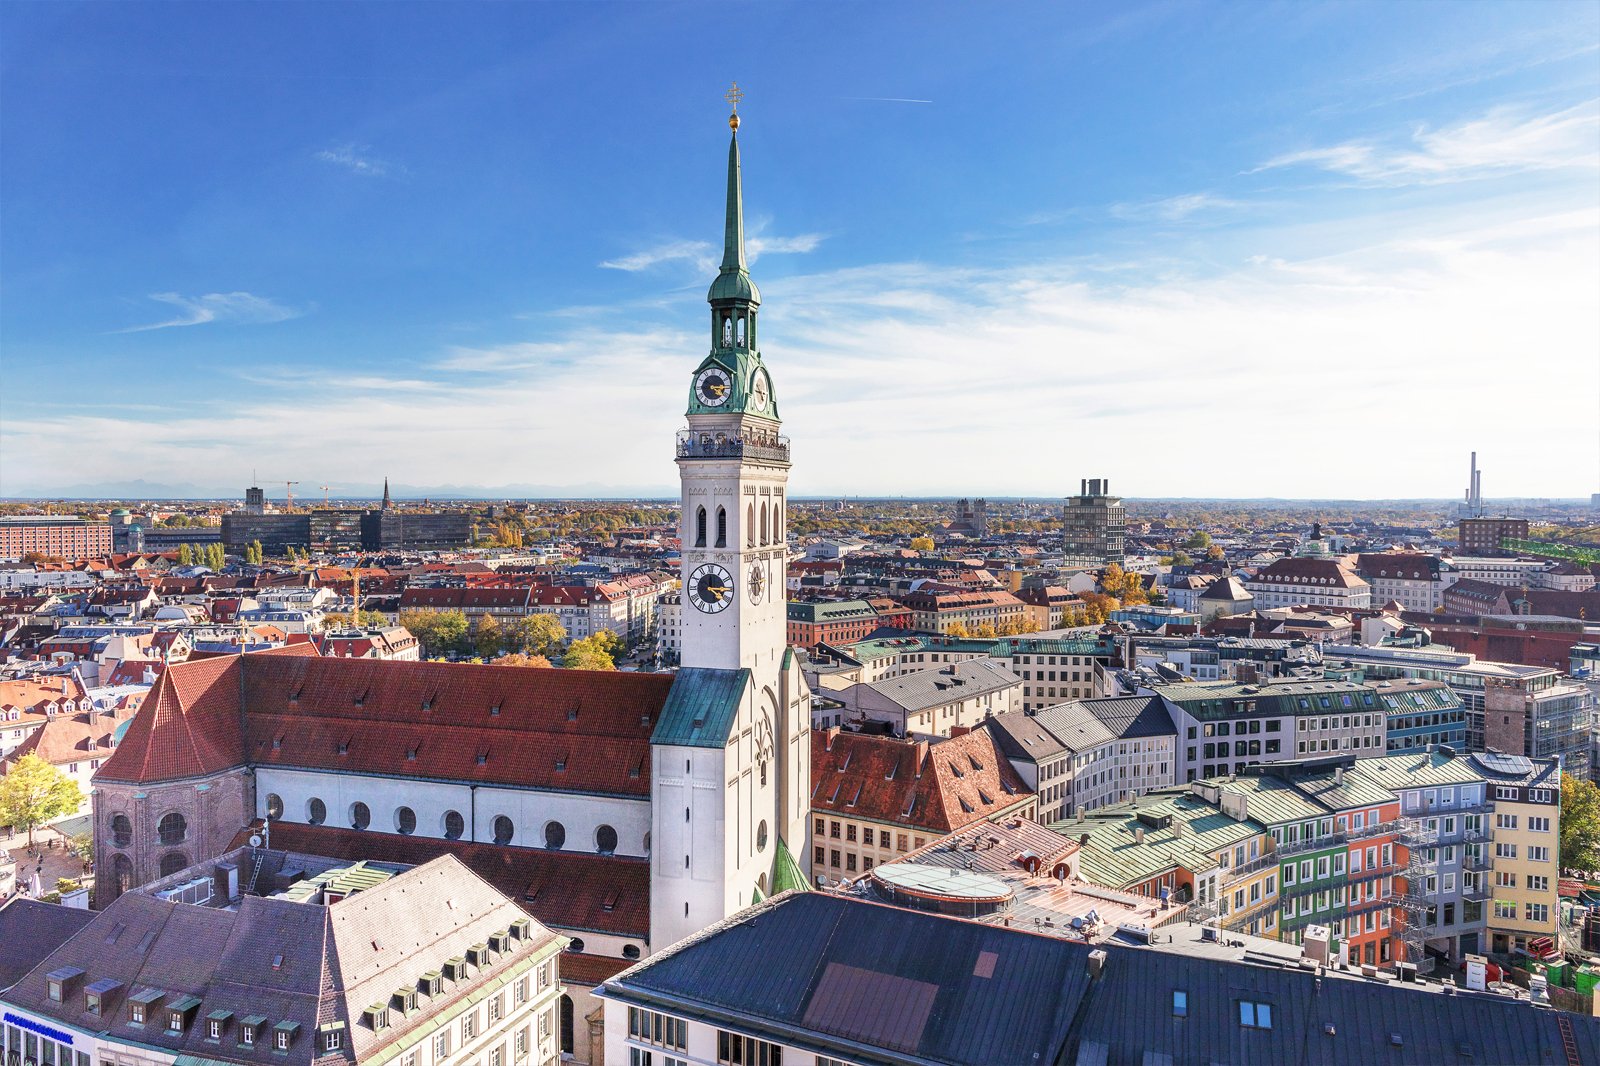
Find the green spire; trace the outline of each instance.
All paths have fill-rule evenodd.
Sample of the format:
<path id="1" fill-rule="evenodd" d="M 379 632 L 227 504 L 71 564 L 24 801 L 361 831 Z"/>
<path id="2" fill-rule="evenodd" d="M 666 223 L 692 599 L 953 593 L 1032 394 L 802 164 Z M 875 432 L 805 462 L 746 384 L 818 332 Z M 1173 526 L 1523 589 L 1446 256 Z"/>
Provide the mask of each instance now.
<path id="1" fill-rule="evenodd" d="M 737 134 L 736 130 L 731 136 L 729 153 L 724 255 L 721 265 L 721 272 L 737 271 L 742 272 L 747 271 L 744 243 L 742 211 L 742 183 Z"/>
<path id="2" fill-rule="evenodd" d="M 737 114 L 730 117 L 730 125 L 734 131 L 731 138 L 729 151 L 724 243 L 724 254 L 718 276 L 713 282 L 707 300 L 715 304 L 721 301 L 735 301 L 759 306 L 760 294 L 749 275 L 745 251 L 742 204 L 742 182 L 740 158 L 737 136 L 738 118 Z"/>

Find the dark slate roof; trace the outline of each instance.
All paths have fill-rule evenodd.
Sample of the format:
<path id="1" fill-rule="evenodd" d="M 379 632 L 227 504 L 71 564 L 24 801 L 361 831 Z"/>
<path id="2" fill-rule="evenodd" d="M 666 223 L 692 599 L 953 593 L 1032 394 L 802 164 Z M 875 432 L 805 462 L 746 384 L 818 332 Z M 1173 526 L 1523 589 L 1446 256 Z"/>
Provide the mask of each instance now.
<path id="1" fill-rule="evenodd" d="M 759 1025 L 823 1034 L 821 1050 L 856 1061 L 882 1061 L 884 1056 L 863 1054 L 857 1045 L 894 1050 L 901 1061 L 1004 1064 L 1054 1063 L 1089 979 L 1081 959 L 1061 950 L 1060 940 L 822 894 L 783 893 L 662 953 L 605 984 L 606 993 L 685 1008 L 684 999 L 701 1005 L 707 1018 L 754 1019 Z"/>
<path id="2" fill-rule="evenodd" d="M 1600 1062 L 1600 1020 L 1532 1007 L 1525 1001 L 1481 993 L 1444 994 L 1437 986 L 1407 986 L 1332 971 L 1321 977 L 1297 966 L 1198 956 L 1164 948 L 1103 944 L 1107 959 L 1101 977 L 1088 977 L 1091 945 L 821 893 L 785 893 L 743 912 L 627 970 L 601 988 L 601 996 L 650 1005 L 758 1035 L 770 1033 L 807 1050 L 860 1063 L 917 1063 L 1022 1066 L 1068 1063 L 1138 1066 L 1196 1063 L 1394 1064 Z M 1240 1001 L 1269 1005 L 1271 1028 L 1242 1027 Z M 1562 1026 L 1572 1033 L 1576 1060 L 1563 1053 Z M 1174 1013 L 1174 991 L 1187 995 L 1184 1017 Z"/>
<path id="3" fill-rule="evenodd" d="M 95 917 L 93 912 L 75 909 L 22 897 L 14 897 L 0 908 L 0 944 L 6 947 L 0 954 L 0 992 L 13 985 L 80 929 Z"/>
<path id="4" fill-rule="evenodd" d="M 655 745 L 724 748 L 737 718 L 739 707 L 751 677 L 749 669 L 683 668 L 676 673 L 650 742 Z"/>

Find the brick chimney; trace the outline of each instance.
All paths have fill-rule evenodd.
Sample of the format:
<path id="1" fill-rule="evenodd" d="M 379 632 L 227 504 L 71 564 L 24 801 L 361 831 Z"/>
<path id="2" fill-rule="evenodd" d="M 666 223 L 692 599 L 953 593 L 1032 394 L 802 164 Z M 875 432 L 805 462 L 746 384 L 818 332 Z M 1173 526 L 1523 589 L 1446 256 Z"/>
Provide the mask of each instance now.
<path id="1" fill-rule="evenodd" d="M 929 746 L 928 741 L 922 740 L 915 743 L 914 755 L 916 762 L 916 776 L 920 778 L 922 775 L 922 767 L 927 758 Z"/>

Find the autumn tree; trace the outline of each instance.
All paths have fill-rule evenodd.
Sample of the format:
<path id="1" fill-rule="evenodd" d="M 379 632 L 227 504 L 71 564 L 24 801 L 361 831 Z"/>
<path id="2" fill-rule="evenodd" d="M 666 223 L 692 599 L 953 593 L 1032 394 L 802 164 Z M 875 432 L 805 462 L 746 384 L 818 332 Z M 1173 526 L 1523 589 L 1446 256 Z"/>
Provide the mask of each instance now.
<path id="1" fill-rule="evenodd" d="M 1214 561 L 1220 561 L 1226 558 L 1226 552 L 1219 546 L 1212 545 L 1207 548 L 1207 559 Z"/>
<path id="2" fill-rule="evenodd" d="M 473 635 L 473 645 L 478 655 L 487 659 L 492 659 L 501 653 L 505 640 L 505 634 L 497 618 L 487 614 L 480 618 Z"/>
<path id="3" fill-rule="evenodd" d="M 1594 870 L 1600 867 L 1600 787 L 1589 781 L 1563 772 L 1561 779 L 1561 810 L 1559 824 L 1559 866 L 1564 869 Z"/>
<path id="4" fill-rule="evenodd" d="M 615 662 L 608 650 L 609 643 L 601 639 L 601 633 L 593 636 L 573 641 L 568 647 L 562 658 L 562 666 L 569 669 L 596 670 L 615 670 Z"/>
<path id="5" fill-rule="evenodd" d="M 985 622 L 976 624 L 971 630 L 971 636 L 975 638 L 984 639 L 992 639 L 999 635 L 996 626 L 991 623 Z"/>
<path id="6" fill-rule="evenodd" d="M 490 661 L 492 665 L 532 668 L 548 668 L 552 666 L 551 660 L 542 655 L 532 655 L 521 652 L 514 652 L 501 655 Z"/>
<path id="7" fill-rule="evenodd" d="M 971 634 L 966 624 L 958 619 L 949 622 L 944 630 L 944 635 L 950 637 L 959 639 L 969 637 Z"/>
<path id="8" fill-rule="evenodd" d="M 17 760 L 10 771 L 0 780 L 0 823 L 16 829 L 27 829 L 29 848 L 33 846 L 35 828 L 55 818 L 76 813 L 83 802 L 83 795 L 77 784 L 63 772 L 37 755 L 30 753 Z"/>
<path id="9" fill-rule="evenodd" d="M 914 551 L 923 552 L 934 550 L 934 542 L 931 536 L 921 536 L 913 537 L 910 542 L 910 549 Z"/>
<path id="10" fill-rule="evenodd" d="M 506 646 L 532 656 L 547 657 L 558 652 L 566 643 L 568 634 L 555 615 L 541 613 L 521 617 L 506 628 Z"/>

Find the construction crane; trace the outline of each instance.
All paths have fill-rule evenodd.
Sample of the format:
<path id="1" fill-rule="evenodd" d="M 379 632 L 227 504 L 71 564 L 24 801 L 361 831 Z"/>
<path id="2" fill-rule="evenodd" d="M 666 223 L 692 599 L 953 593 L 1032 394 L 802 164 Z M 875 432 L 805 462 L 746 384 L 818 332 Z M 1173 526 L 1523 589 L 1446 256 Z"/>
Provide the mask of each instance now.
<path id="1" fill-rule="evenodd" d="M 329 501 L 329 497 L 328 495 L 330 486 L 326 485 L 317 486 L 324 491 L 324 504 L 327 508 Z"/>
<path id="2" fill-rule="evenodd" d="M 286 498 L 285 511 L 292 510 L 292 487 L 301 482 L 297 481 L 286 481 Z"/>

